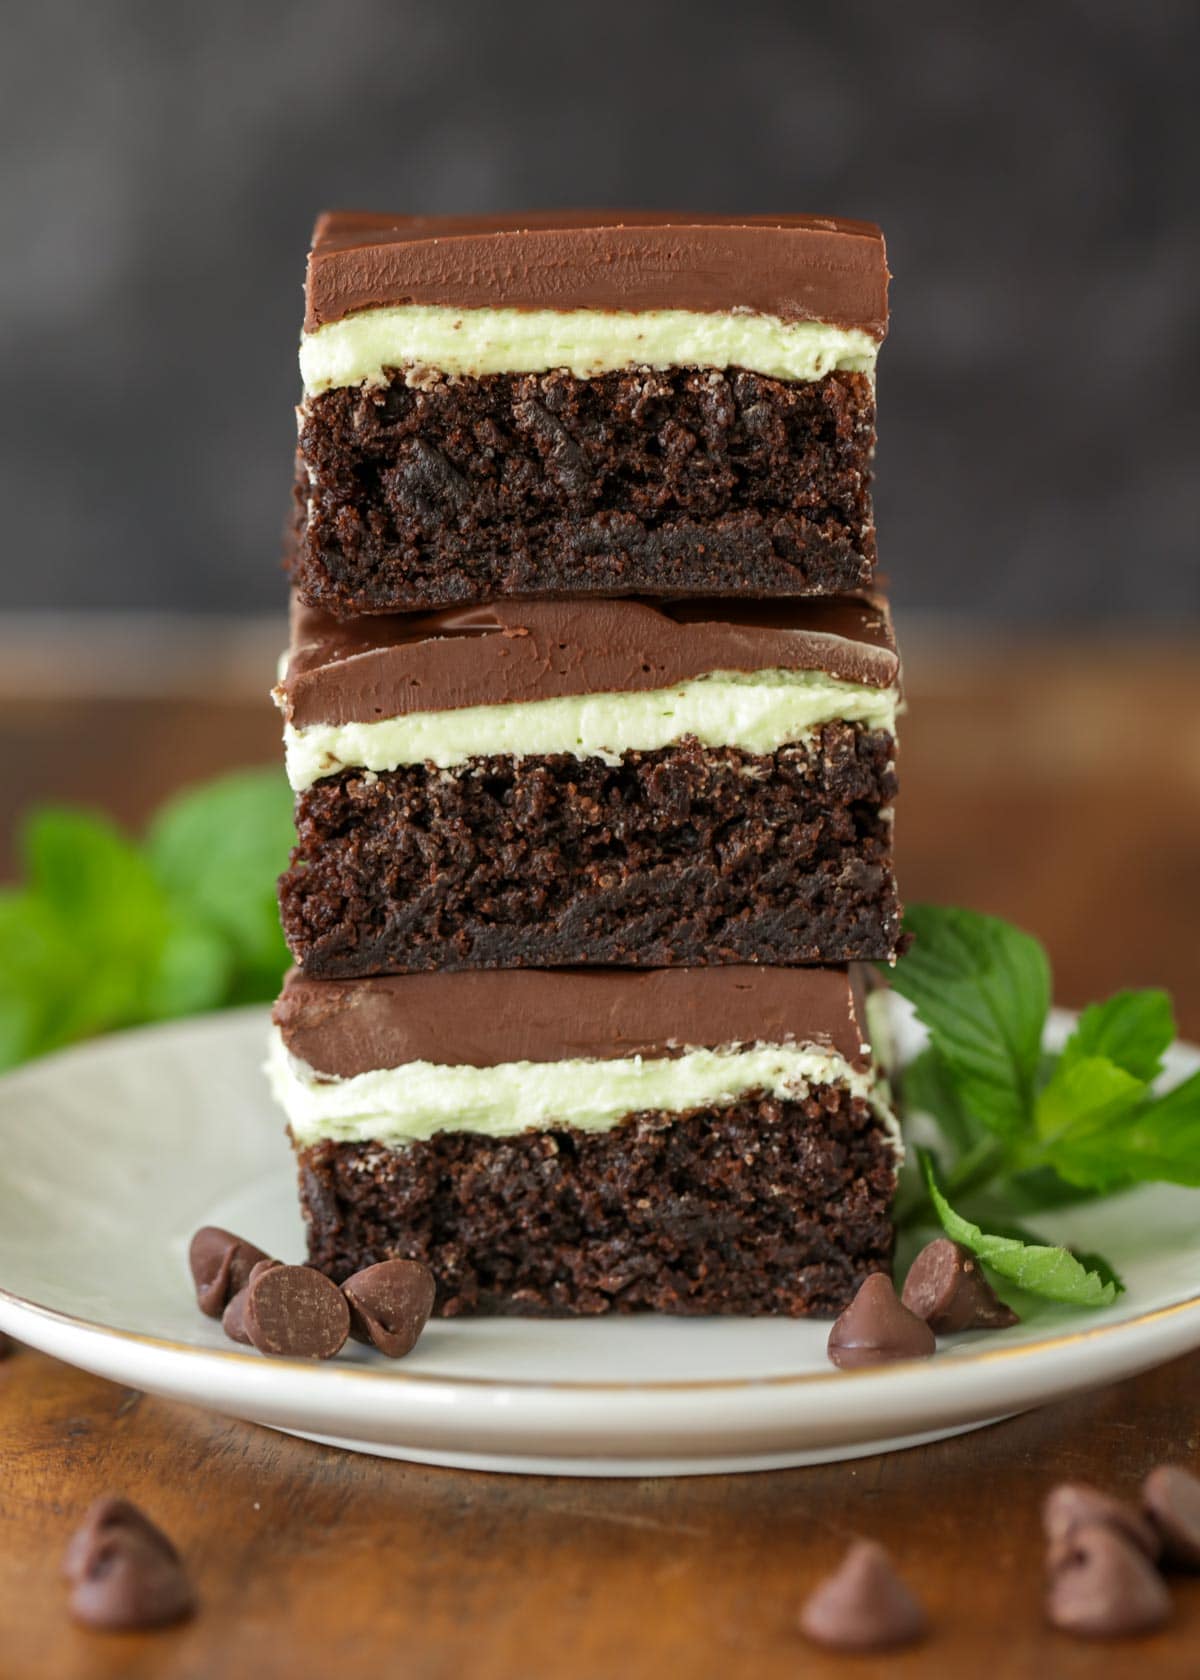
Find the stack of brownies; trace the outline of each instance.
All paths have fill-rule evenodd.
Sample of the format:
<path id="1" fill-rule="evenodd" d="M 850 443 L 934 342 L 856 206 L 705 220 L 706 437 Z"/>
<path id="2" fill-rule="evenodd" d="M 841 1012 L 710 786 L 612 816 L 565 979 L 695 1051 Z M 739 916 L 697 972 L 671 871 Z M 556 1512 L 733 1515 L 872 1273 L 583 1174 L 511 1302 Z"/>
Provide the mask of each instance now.
<path id="1" fill-rule="evenodd" d="M 866 1035 L 859 963 L 893 960 L 902 932 L 891 857 L 898 660 L 886 603 L 877 594 L 869 480 L 875 432 L 874 364 L 887 322 L 884 241 L 873 225 L 810 218 L 554 213 L 514 218 L 322 216 L 309 259 L 301 366 L 291 646 L 278 688 L 299 839 L 279 897 L 295 965 L 277 1005 L 270 1073 L 297 1151 L 312 1261 L 336 1279 L 391 1256 L 422 1260 L 435 1272 L 441 1313 L 834 1313 L 890 1258 L 898 1134 Z"/>

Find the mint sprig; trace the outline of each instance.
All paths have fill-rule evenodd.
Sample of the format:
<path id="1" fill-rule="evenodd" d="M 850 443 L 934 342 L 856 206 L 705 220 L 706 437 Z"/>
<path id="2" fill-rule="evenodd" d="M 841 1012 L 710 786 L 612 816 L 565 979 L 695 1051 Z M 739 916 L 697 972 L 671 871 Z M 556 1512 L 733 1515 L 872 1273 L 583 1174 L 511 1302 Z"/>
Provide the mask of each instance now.
<path id="1" fill-rule="evenodd" d="M 1046 955 L 1038 942 L 999 920 L 967 911 L 919 906 L 910 909 L 905 922 L 915 941 L 894 971 L 892 985 L 913 1002 L 964 1108 L 993 1132 L 1016 1134 L 1023 1130 L 1033 1094 L 1050 997 L 1050 972 Z"/>
<path id="2" fill-rule="evenodd" d="M 1093 1269 L 1086 1262 L 1063 1246 L 1042 1244 L 1027 1238 L 987 1233 L 954 1210 L 939 1187 L 930 1151 L 917 1151 L 928 1194 L 944 1231 L 955 1241 L 970 1249 L 990 1271 L 1030 1294 L 1059 1303 L 1085 1307 L 1109 1305 L 1122 1287 L 1108 1263 L 1097 1257 L 1090 1257 Z"/>
<path id="3" fill-rule="evenodd" d="M 275 905 L 275 879 L 287 863 L 292 837 L 292 797 L 280 770 L 238 772 L 179 796 L 163 809 L 140 846 L 103 816 L 73 808 L 45 807 L 27 817 L 18 843 L 25 884 L 0 891 L 0 1068 L 107 1030 L 274 996 L 288 960 Z"/>
<path id="4" fill-rule="evenodd" d="M 908 1200 L 904 1217 L 911 1224 L 937 1222 L 996 1272 L 1047 1298 L 1092 1306 L 1106 1304 L 1100 1285 L 1120 1286 L 1102 1256 L 1081 1269 L 1098 1277 L 1100 1284 L 1085 1284 L 1060 1257 L 1069 1251 L 1035 1240 L 991 1236 L 969 1215 L 986 1207 L 991 1228 L 1150 1180 L 1200 1186 L 1200 1073 L 1163 1094 L 1154 1089 L 1176 1029 L 1169 998 L 1162 990 L 1125 991 L 1084 1010 L 1059 1056 L 1048 1056 L 1042 1047 L 1051 994 L 1049 961 L 1036 939 L 1000 920 L 959 909 L 917 906 L 905 922 L 915 941 L 891 975 L 893 987 L 912 1002 L 929 1035 L 929 1046 L 902 1074 L 905 1105 L 932 1117 L 941 1131 L 944 1178 L 939 1180 L 928 1163 L 918 1195 Z"/>

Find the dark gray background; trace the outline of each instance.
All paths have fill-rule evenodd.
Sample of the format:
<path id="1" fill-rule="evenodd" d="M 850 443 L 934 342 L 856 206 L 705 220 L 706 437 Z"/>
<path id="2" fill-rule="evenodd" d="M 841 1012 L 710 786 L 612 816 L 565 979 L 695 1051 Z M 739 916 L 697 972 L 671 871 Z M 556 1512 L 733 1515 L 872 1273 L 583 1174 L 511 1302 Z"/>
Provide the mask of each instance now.
<path id="1" fill-rule="evenodd" d="M 830 212 L 880 220 L 889 238 L 895 320 L 882 365 L 878 506 L 883 561 L 903 607 L 952 609 L 987 621 L 1180 621 L 1200 608 L 1195 549 L 1197 269 L 1196 6 L 1139 0 L 1009 5 L 688 0 L 685 4 L 208 0 L 195 4 L 41 0 L 8 13 L 2 55 L 2 596 L 6 606 L 271 608 L 282 596 L 276 564 L 289 476 L 303 256 L 314 210 L 332 204 L 425 211 L 576 203 Z"/>

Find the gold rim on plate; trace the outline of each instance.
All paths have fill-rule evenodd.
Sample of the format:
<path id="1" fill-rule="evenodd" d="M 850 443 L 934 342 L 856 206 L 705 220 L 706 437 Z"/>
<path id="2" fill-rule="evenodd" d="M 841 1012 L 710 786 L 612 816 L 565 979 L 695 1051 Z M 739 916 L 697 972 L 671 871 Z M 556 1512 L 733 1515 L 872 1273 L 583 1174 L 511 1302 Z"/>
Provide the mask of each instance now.
<path id="1" fill-rule="evenodd" d="M 268 1365 L 296 1371 L 323 1371 L 323 1380 L 387 1380 L 408 1385 L 498 1388 L 580 1392 L 668 1393 L 773 1388 L 820 1383 L 856 1382 L 926 1369 L 926 1361 L 908 1360 L 854 1370 L 836 1370 L 757 1377 L 634 1381 L 598 1380 L 495 1378 L 315 1364 L 311 1361 L 272 1357 Z M 1177 1303 L 1152 1309 L 1116 1323 L 1066 1333 L 1014 1346 L 981 1349 L 951 1356 L 955 1365 L 972 1367 L 1025 1357 L 1068 1345 L 1094 1341 L 1200 1308 L 1199 1293 Z M 27 1311 L 95 1335 L 128 1342 L 194 1358 L 253 1362 L 253 1356 L 115 1328 L 31 1301 L 0 1287 L 0 1297 Z M 21 1332 L 9 1331 L 19 1339 Z"/>

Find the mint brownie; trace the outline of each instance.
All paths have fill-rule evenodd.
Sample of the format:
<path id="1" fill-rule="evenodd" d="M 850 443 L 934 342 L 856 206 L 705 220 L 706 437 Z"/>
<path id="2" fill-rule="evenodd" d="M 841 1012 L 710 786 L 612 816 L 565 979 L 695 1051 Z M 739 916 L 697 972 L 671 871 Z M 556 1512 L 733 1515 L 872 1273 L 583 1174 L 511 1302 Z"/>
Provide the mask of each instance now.
<path id="1" fill-rule="evenodd" d="M 389 1257 L 417 1259 L 434 1271 L 438 1313 L 591 1314 L 648 1310 L 679 1314 L 836 1314 L 869 1273 L 890 1267 L 892 1202 L 899 1152 L 896 1125 L 868 1045 L 859 990 L 846 969 L 726 968 L 644 972 L 596 971 L 437 974 L 331 983 L 290 975 L 276 1009 L 270 1074 L 295 1146 L 311 1261 L 337 1280 Z"/>
<path id="2" fill-rule="evenodd" d="M 886 608 L 870 601 L 500 603 L 452 612 L 340 622 L 301 605 L 294 614 L 291 652 L 276 697 L 284 713 L 287 763 L 297 798 L 298 843 L 279 893 L 285 932 L 296 960 L 310 977 L 342 978 L 443 969 L 835 962 L 895 957 L 902 929 L 891 856 L 898 662 Z"/>
<path id="3" fill-rule="evenodd" d="M 723 217 L 624 212 L 547 212 L 515 218 L 419 217 L 334 213 L 318 219 L 308 266 L 297 460 L 294 580 L 305 602 L 342 616 L 551 595 L 743 593 L 764 596 L 856 591 L 871 584 L 876 554 L 869 479 L 875 434 L 874 367 L 888 318 L 884 239 L 873 224 L 801 216 Z"/>

